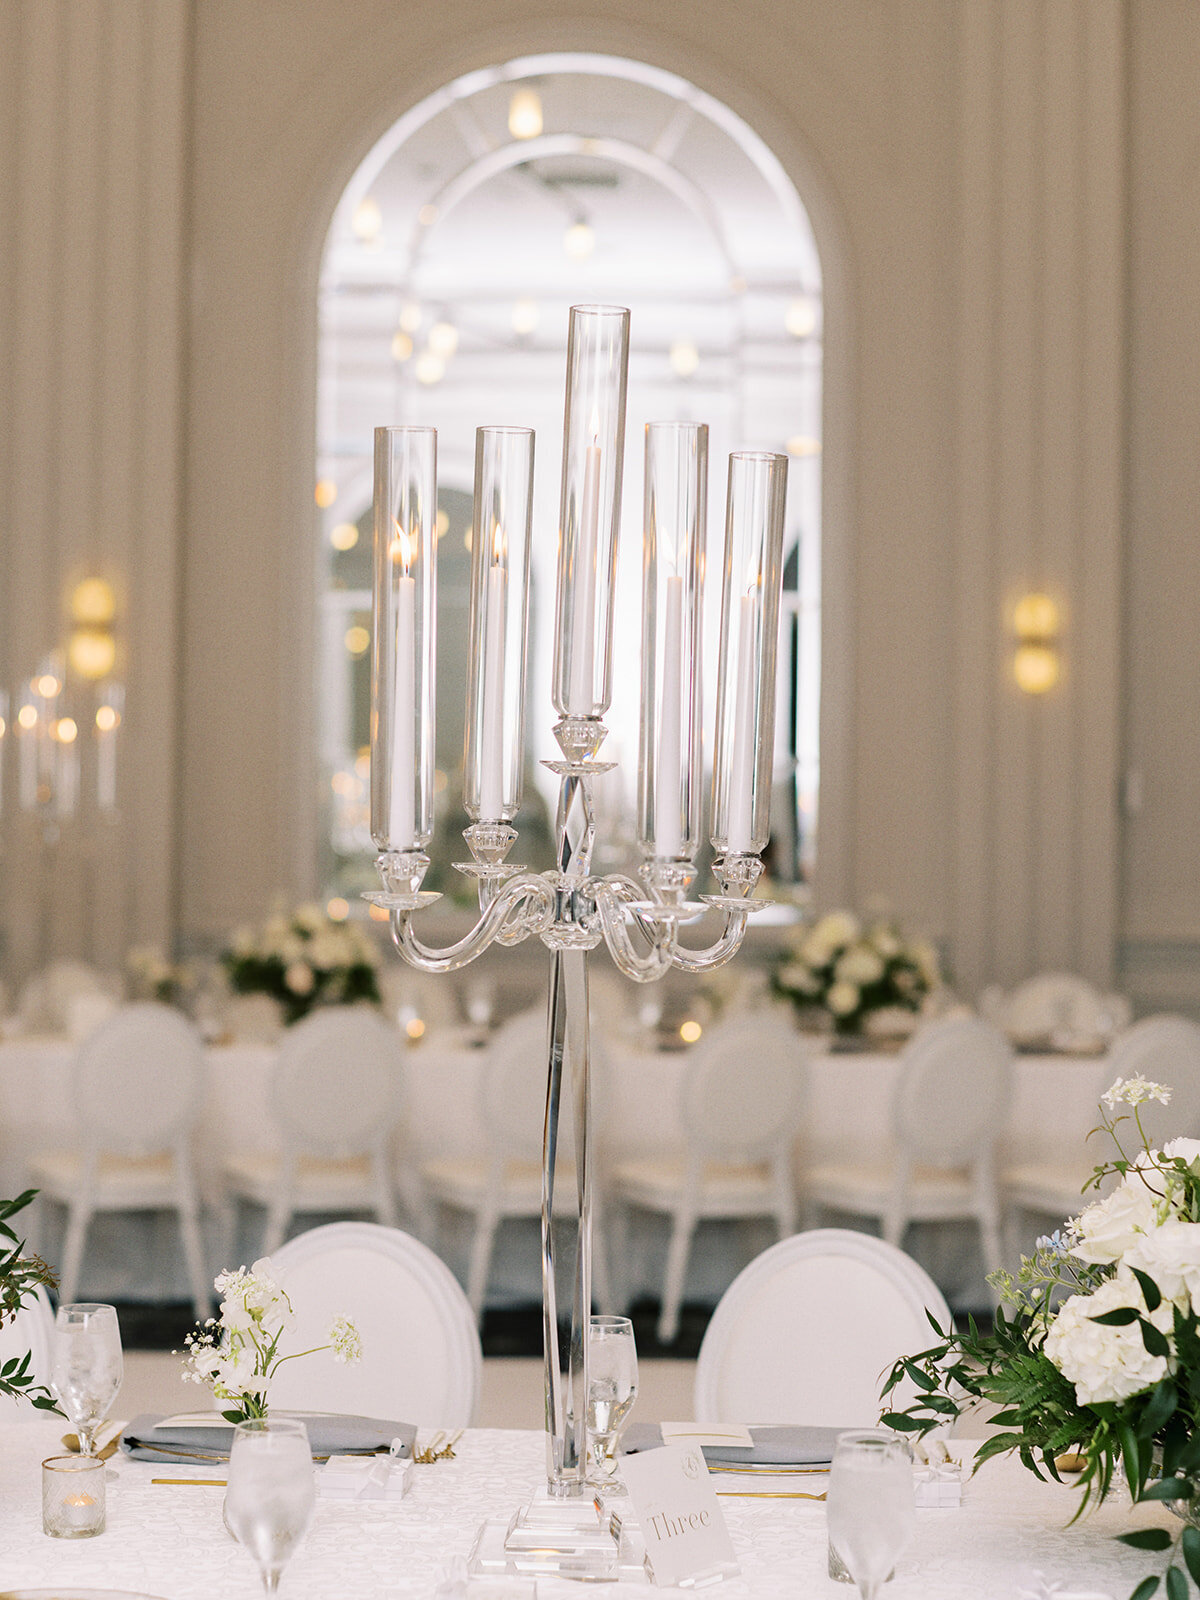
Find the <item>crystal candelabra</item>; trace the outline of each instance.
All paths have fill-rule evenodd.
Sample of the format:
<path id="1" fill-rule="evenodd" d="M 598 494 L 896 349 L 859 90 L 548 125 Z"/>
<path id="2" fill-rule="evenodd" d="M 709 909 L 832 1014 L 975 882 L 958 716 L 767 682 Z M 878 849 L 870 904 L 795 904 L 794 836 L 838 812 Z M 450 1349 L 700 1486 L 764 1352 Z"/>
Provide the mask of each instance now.
<path id="1" fill-rule="evenodd" d="M 560 779 L 554 867 L 538 873 L 508 863 L 522 785 L 525 669 L 534 439 L 528 429 L 481 428 L 476 444 L 464 800 L 471 824 L 463 833 L 473 859 L 457 868 L 477 880 L 480 915 L 471 933 L 444 949 L 429 948 L 414 930 L 412 914 L 438 897 L 422 889 L 433 813 L 436 437 L 432 428 L 390 427 L 376 430 L 371 827 L 384 889 L 367 897 L 389 911 L 393 939 L 406 961 L 426 972 L 456 971 L 489 948 L 538 936 L 551 952 L 542 1219 L 548 1490 L 553 1499 L 581 1495 L 586 1477 L 587 1332 L 591 1301 L 588 953 L 603 941 L 621 973 L 640 983 L 659 979 L 671 966 L 698 973 L 730 959 L 744 936 L 768 830 L 786 471 L 784 455 L 739 452 L 729 458 L 711 833 L 720 893 L 689 900 L 700 834 L 701 716 L 700 640 L 707 487 L 707 428 L 693 423 L 651 424 L 646 428 L 641 730 L 638 799 L 640 874 L 592 876 L 593 782 L 613 765 L 599 759 L 610 698 L 615 566 L 623 465 L 629 312 L 617 307 L 576 307 L 570 312 L 553 673 L 554 731 L 563 759 L 545 763 Z M 577 1223 L 569 1337 L 564 1350 L 559 1327 L 553 1224 L 564 1213 Z M 561 1105 L 569 1089 L 574 1117 L 574 1193 L 565 1207 L 556 1191 Z M 678 933 L 708 908 L 720 919 L 713 942 L 702 949 L 683 945 Z"/>

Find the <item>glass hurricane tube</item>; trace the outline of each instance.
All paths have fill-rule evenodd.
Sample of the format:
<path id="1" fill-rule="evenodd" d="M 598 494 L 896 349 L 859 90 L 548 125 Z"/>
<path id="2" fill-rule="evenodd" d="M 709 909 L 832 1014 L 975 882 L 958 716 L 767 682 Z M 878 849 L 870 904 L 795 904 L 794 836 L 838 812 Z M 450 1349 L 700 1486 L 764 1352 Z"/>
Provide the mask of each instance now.
<path id="1" fill-rule="evenodd" d="M 371 833 L 377 848 L 387 853 L 421 850 L 431 839 L 433 821 L 437 471 L 435 429 L 424 427 L 382 427 L 375 430 L 374 483 L 374 558 L 376 603 L 372 655 L 371 727 L 374 756 L 371 766 Z"/>
<path id="2" fill-rule="evenodd" d="M 767 844 L 773 756 L 776 660 L 788 457 L 779 454 L 739 452 L 729 458 L 719 660 L 712 827 L 712 843 L 719 856 L 758 853 Z"/>
<path id="3" fill-rule="evenodd" d="M 554 658 L 552 684 L 553 702 L 561 717 L 602 717 L 611 702 L 611 643 L 618 524 L 620 514 L 630 313 L 623 307 L 572 306 L 569 323 Z"/>
<path id="4" fill-rule="evenodd" d="M 519 809 L 522 795 L 524 732 L 524 697 L 534 445 L 533 430 L 518 428 L 479 428 L 476 435 L 464 800 L 465 808 L 473 821 L 509 821 Z"/>
<path id="5" fill-rule="evenodd" d="M 702 578 L 705 542 L 707 479 L 707 426 L 693 423 L 648 423 L 645 434 L 643 615 L 638 828 L 640 846 L 647 856 L 670 859 L 692 859 L 699 839 Z"/>

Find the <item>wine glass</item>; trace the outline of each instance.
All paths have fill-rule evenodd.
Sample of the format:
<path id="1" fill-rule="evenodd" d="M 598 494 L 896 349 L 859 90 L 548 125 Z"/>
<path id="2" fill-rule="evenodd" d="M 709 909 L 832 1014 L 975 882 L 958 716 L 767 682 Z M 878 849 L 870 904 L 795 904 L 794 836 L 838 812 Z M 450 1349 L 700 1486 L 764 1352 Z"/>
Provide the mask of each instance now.
<path id="1" fill-rule="evenodd" d="M 835 1447 L 827 1496 L 827 1524 L 832 1558 L 837 1555 L 859 1588 L 863 1600 L 874 1600 L 880 1585 L 890 1576 L 896 1559 L 911 1537 L 915 1521 L 911 1456 L 905 1442 L 896 1435 L 880 1429 L 839 1434 Z"/>
<path id="2" fill-rule="evenodd" d="M 638 1391 L 637 1357 L 632 1322 L 626 1317 L 597 1315 L 589 1319 L 587 1422 L 594 1483 L 611 1486 L 620 1483 L 616 1465 L 616 1452 L 620 1436 Z"/>
<path id="3" fill-rule="evenodd" d="M 53 1338 L 53 1365 L 50 1381 L 61 1406 L 75 1426 L 82 1456 L 94 1456 L 96 1430 L 112 1408 L 123 1379 L 123 1355 L 116 1309 L 109 1304 L 75 1303 L 58 1307 Z"/>
<path id="4" fill-rule="evenodd" d="M 315 1482 L 310 1445 L 305 1425 L 296 1419 L 266 1417 L 236 1424 L 231 1449 L 224 1509 L 227 1526 L 257 1561 L 265 1594 L 276 1594 L 282 1572 L 308 1527 L 315 1501 Z"/>

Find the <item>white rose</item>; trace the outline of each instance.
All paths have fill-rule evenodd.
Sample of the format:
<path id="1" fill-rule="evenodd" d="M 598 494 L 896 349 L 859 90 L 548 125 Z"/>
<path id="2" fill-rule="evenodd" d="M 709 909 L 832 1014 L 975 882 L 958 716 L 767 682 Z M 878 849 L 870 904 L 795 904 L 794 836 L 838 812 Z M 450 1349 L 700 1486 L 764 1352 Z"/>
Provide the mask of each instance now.
<path id="1" fill-rule="evenodd" d="M 815 994 L 819 988 L 819 983 L 807 965 L 799 962 L 791 962 L 781 968 L 778 975 L 780 984 L 786 989 L 799 991 L 804 994 Z"/>
<path id="2" fill-rule="evenodd" d="M 881 925 L 871 930 L 869 936 L 870 942 L 881 957 L 887 960 L 900 953 L 901 947 L 900 941 L 892 930 L 886 925 Z"/>
<path id="3" fill-rule="evenodd" d="M 1166 1158 L 1180 1158 L 1190 1164 L 1200 1159 L 1200 1140 L 1181 1137 L 1168 1141 L 1163 1147 L 1162 1156 Z"/>
<path id="4" fill-rule="evenodd" d="M 1167 1371 L 1167 1358 L 1152 1356 L 1145 1348 L 1140 1327 L 1136 1322 L 1120 1327 L 1106 1326 L 1092 1320 L 1098 1315 L 1130 1305 L 1146 1316 L 1145 1306 L 1138 1285 L 1131 1275 L 1120 1273 L 1089 1295 L 1074 1295 L 1064 1303 L 1046 1335 L 1045 1354 L 1075 1388 L 1080 1405 L 1122 1401 L 1153 1386 Z M 1166 1335 L 1173 1327 L 1173 1306 L 1166 1300 L 1146 1319 Z"/>
<path id="5" fill-rule="evenodd" d="M 828 964 L 834 954 L 834 950 L 814 933 L 808 936 L 800 947 L 799 953 L 802 960 L 812 969 L 822 968 Z"/>
<path id="6" fill-rule="evenodd" d="M 284 977 L 285 985 L 292 993 L 301 996 L 311 993 L 315 985 L 315 980 L 312 968 L 306 961 L 294 960 L 287 966 Z"/>
<path id="7" fill-rule="evenodd" d="M 859 944 L 850 947 L 839 959 L 835 968 L 835 978 L 840 981 L 856 984 L 860 986 L 876 982 L 883 976 L 885 970 L 884 963 L 876 951 L 867 945 Z"/>
<path id="8" fill-rule="evenodd" d="M 1169 1218 L 1160 1226 L 1139 1238 L 1125 1254 L 1123 1265 L 1137 1268 L 1150 1276 L 1167 1301 L 1200 1301 L 1200 1223 L 1187 1222 L 1177 1218 Z"/>
<path id="9" fill-rule="evenodd" d="M 1071 1252 L 1082 1260 L 1094 1263 L 1110 1263 L 1120 1261 L 1131 1247 L 1143 1236 L 1157 1228 L 1156 1198 L 1139 1177 L 1125 1179 L 1110 1195 L 1085 1209 L 1076 1221 L 1080 1239 Z"/>
<path id="10" fill-rule="evenodd" d="M 836 1016 L 848 1016 L 858 1008 L 861 996 L 858 987 L 848 982 L 835 982 L 829 988 L 825 1001 L 827 1008 Z"/>
<path id="11" fill-rule="evenodd" d="M 858 919 L 851 913 L 839 911 L 829 913 L 819 920 L 812 933 L 825 945 L 831 948 L 837 948 L 850 944 L 859 937 L 861 926 Z"/>

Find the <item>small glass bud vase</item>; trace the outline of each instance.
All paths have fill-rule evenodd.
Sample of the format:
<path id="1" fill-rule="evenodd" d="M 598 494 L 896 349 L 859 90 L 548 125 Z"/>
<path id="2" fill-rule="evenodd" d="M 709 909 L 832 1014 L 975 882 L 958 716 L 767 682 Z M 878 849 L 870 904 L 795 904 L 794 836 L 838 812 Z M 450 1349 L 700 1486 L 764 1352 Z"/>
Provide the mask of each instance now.
<path id="1" fill-rule="evenodd" d="M 105 1463 L 98 1458 L 73 1455 L 48 1458 L 42 1462 L 43 1530 L 47 1536 L 66 1539 L 88 1538 L 104 1532 L 106 1513 L 105 1484 Z"/>
<path id="2" fill-rule="evenodd" d="M 722 598 L 713 802 L 712 843 L 718 855 L 756 854 L 764 848 L 769 838 L 769 814 L 774 738 L 776 651 L 783 550 L 787 457 L 781 454 L 747 452 L 730 454 Z"/>
<path id="3" fill-rule="evenodd" d="M 436 430 L 425 427 L 383 427 L 375 429 L 374 554 L 376 613 L 372 652 L 371 724 L 377 741 L 371 767 L 371 834 L 378 849 L 386 854 L 420 851 L 432 837 L 435 752 L 434 696 L 437 481 Z"/>

